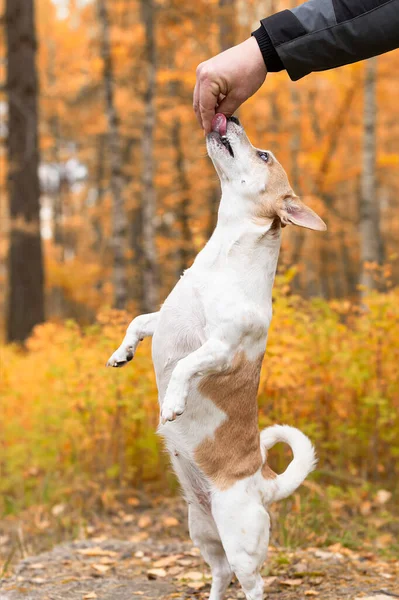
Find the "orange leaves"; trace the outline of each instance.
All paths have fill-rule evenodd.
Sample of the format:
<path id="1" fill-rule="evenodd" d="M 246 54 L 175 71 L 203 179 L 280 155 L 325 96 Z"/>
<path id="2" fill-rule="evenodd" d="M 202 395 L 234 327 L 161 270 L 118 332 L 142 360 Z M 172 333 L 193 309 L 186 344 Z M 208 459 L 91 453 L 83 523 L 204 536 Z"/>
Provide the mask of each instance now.
<path id="1" fill-rule="evenodd" d="M 169 482 L 165 475 L 165 458 L 155 433 L 159 412 L 149 341 L 141 344 L 132 363 L 120 370 L 104 369 L 106 359 L 119 343 L 132 316 L 127 312 L 104 310 L 98 315 L 98 323 L 85 329 L 73 323 L 48 323 L 37 327 L 28 342 L 26 353 L 7 345 L 1 348 L 0 408 L 3 418 L 0 422 L 0 437 L 4 443 L 3 456 L 9 469 L 0 482 L 0 497 L 15 498 L 15 503 L 41 501 L 45 481 L 46 497 L 63 519 L 64 492 L 90 488 L 107 510 L 115 505 L 115 490 L 124 485 L 134 485 L 144 481 L 167 487 Z M 389 481 L 399 475 L 396 471 L 399 433 L 397 420 L 399 395 L 397 372 L 399 361 L 399 289 L 393 289 L 387 294 L 371 294 L 361 308 L 347 302 L 306 301 L 289 293 L 289 280 L 293 273 L 289 272 L 278 277 L 275 289 L 274 318 L 269 335 L 268 347 L 262 370 L 259 398 L 261 424 L 286 422 L 303 428 L 316 444 L 321 469 L 336 466 L 350 478 L 369 476 L 384 482 L 371 507 L 390 505 Z M 147 514 L 143 512 L 136 521 L 142 537 L 152 526 Z M 179 524 L 174 517 L 165 515 L 162 524 L 170 531 Z M 140 500 L 131 494 L 126 503 L 134 509 Z M 19 492 L 22 480 L 30 492 L 22 497 Z M 287 459 L 281 455 L 279 465 L 282 470 Z"/>
<path id="2" fill-rule="evenodd" d="M 393 439 L 399 439 L 399 432 L 394 414 L 398 411 L 399 390 L 394 366 L 399 360 L 399 289 L 383 294 L 373 294 L 367 297 L 362 308 L 346 300 L 327 303 L 319 300 L 308 302 L 282 292 L 286 285 L 284 278 L 279 277 L 275 291 L 274 317 L 269 335 L 268 346 L 262 370 L 259 401 L 265 424 L 288 421 L 307 430 L 316 444 L 321 463 L 336 464 L 338 457 L 354 469 L 353 473 L 365 473 L 374 478 L 377 470 L 380 477 L 394 478 L 393 473 L 382 473 L 378 465 L 385 464 L 387 456 L 398 452 L 397 443 L 392 444 Z M 371 442 L 373 447 L 373 461 L 369 459 Z"/>

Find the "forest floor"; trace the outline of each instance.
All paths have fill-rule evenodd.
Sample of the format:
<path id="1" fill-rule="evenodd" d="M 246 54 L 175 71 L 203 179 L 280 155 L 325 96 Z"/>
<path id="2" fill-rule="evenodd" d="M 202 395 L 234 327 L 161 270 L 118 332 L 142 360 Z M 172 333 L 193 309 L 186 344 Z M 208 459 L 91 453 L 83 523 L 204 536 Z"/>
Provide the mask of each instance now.
<path id="1" fill-rule="evenodd" d="M 210 573 L 199 552 L 188 539 L 185 507 L 181 500 L 164 500 L 143 510 L 135 507 L 134 497 L 131 501 L 131 512 L 122 512 L 116 516 L 91 519 L 90 524 L 76 532 L 76 540 L 58 544 L 50 534 L 51 527 L 43 519 L 36 524 L 34 536 L 29 522 L 14 519 L 0 522 L 0 574 L 2 563 L 3 576 L 0 582 L 0 600 L 124 600 L 181 599 L 204 600 L 209 597 Z M 328 547 L 311 547 L 292 550 L 270 546 L 268 560 L 262 572 L 265 583 L 265 597 L 269 600 L 296 600 L 314 597 L 323 600 L 346 599 L 392 600 L 399 597 L 399 561 L 364 549 L 350 550 L 337 543 Z M 238 584 L 234 579 L 225 597 L 234 600 L 244 597 Z M 62 512 L 62 505 L 55 512 Z"/>

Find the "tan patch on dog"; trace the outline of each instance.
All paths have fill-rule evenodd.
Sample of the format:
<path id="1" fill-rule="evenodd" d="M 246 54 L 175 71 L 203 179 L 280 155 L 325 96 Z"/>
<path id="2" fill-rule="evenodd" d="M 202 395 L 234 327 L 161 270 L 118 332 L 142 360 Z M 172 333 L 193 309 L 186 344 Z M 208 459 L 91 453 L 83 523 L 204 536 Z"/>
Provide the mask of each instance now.
<path id="1" fill-rule="evenodd" d="M 265 191 L 260 194 L 254 210 L 254 221 L 261 224 L 268 220 L 273 220 L 280 215 L 281 207 L 285 198 L 297 198 L 291 187 L 286 173 L 283 167 L 275 158 L 270 155 L 269 161 L 265 166 L 268 170 L 268 176 L 267 185 Z"/>
<path id="2" fill-rule="evenodd" d="M 232 366 L 227 373 L 213 374 L 204 378 L 199 385 L 200 392 L 215 403 L 228 417 L 216 430 L 213 438 L 207 438 L 198 446 L 195 452 L 195 458 L 198 465 L 207 476 L 216 484 L 219 489 L 226 489 L 239 480 L 253 475 L 262 465 L 258 419 L 257 392 L 259 384 L 260 370 L 263 356 L 252 362 L 247 359 L 245 353 L 241 352 L 235 358 Z"/>

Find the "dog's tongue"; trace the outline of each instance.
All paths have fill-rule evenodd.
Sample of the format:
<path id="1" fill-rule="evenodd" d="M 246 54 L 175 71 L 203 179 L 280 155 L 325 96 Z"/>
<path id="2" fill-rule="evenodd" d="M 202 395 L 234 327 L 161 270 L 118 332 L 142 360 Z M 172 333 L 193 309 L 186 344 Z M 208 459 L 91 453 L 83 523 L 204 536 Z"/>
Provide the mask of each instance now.
<path id="1" fill-rule="evenodd" d="M 212 131 L 214 131 L 218 133 L 222 136 L 226 136 L 227 126 L 227 120 L 225 115 L 220 113 L 217 113 L 213 119 L 212 122 Z"/>

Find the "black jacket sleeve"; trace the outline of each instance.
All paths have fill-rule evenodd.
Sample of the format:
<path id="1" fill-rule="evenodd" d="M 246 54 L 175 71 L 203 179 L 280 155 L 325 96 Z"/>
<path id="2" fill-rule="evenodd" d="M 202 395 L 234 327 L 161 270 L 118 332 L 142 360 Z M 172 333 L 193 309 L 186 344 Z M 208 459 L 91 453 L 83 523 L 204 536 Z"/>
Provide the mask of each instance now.
<path id="1" fill-rule="evenodd" d="M 279 12 L 261 21 L 261 27 L 253 33 L 258 43 L 269 72 L 286 69 L 292 80 L 297 80 L 314 71 L 322 71 L 351 63 L 384 53 L 399 47 L 399 0 L 310 0 L 295 8 Z"/>

